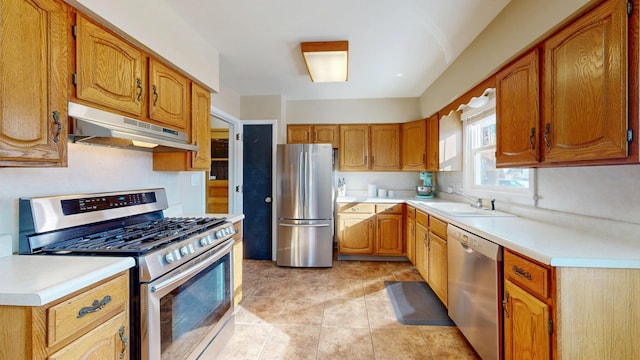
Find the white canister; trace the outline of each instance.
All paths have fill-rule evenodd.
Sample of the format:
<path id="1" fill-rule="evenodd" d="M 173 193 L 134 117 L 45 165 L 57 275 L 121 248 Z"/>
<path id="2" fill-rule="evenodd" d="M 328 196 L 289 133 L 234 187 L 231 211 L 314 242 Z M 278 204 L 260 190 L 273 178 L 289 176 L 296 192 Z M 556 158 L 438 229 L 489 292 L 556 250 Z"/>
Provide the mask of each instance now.
<path id="1" fill-rule="evenodd" d="M 371 185 L 368 185 L 368 196 L 371 197 L 376 197 L 377 191 L 377 186 L 373 184 L 369 184 Z"/>
<path id="2" fill-rule="evenodd" d="M 395 196 L 395 191 L 391 190 L 388 190 L 388 197 L 390 198 L 394 198 Z"/>
<path id="3" fill-rule="evenodd" d="M 379 198 L 386 198 L 387 196 L 387 190 L 385 189 L 378 189 L 377 193 Z"/>

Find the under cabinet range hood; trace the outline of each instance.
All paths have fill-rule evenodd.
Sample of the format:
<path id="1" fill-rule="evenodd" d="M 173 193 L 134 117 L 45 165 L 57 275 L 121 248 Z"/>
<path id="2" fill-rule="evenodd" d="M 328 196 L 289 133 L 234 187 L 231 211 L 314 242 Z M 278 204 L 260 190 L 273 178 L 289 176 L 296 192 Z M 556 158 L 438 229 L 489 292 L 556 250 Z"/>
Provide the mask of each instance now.
<path id="1" fill-rule="evenodd" d="M 136 150 L 156 152 L 173 152 L 196 151 L 200 148 L 196 145 L 188 143 L 188 133 L 157 125 L 108 112 L 69 101 L 68 114 L 71 119 L 69 139 L 75 143 L 82 143 L 115 147 Z"/>

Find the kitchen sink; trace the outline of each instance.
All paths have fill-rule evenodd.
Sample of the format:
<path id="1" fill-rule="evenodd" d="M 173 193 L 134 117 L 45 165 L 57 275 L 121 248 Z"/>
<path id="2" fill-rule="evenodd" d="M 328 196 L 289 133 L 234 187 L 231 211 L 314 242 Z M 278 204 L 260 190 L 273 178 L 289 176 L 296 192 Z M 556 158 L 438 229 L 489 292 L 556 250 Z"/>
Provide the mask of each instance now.
<path id="1" fill-rule="evenodd" d="M 513 215 L 499 211 L 489 210 L 491 209 L 480 208 L 474 207 L 467 203 L 455 202 L 425 202 L 424 204 L 428 207 L 452 216 L 513 216 Z"/>

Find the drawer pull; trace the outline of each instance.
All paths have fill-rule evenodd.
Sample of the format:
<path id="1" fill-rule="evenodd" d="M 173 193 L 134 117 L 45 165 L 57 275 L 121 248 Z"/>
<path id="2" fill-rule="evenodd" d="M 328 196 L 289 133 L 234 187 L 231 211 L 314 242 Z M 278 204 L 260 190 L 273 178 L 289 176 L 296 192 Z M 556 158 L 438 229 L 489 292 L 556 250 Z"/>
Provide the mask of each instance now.
<path id="1" fill-rule="evenodd" d="M 388 207 L 390 208 L 386 208 L 385 211 L 392 211 L 395 209 L 392 207 Z"/>
<path id="2" fill-rule="evenodd" d="M 120 359 L 124 359 L 126 351 L 128 344 L 128 340 L 126 336 L 125 335 L 125 327 L 123 326 L 121 326 L 119 330 L 119 334 L 122 344 L 122 348 L 121 352 L 119 356 Z"/>
<path id="3" fill-rule="evenodd" d="M 100 301 L 98 300 L 94 300 L 91 306 L 84 307 L 80 309 L 78 313 L 77 318 L 81 318 L 85 316 L 86 314 L 91 313 L 98 311 L 106 306 L 112 300 L 111 296 L 107 295 Z"/>
<path id="4" fill-rule="evenodd" d="M 515 264 L 512 268 L 512 269 L 517 275 L 525 278 L 529 280 L 532 280 L 532 276 L 530 272 L 526 271 L 523 268 L 517 267 Z"/>

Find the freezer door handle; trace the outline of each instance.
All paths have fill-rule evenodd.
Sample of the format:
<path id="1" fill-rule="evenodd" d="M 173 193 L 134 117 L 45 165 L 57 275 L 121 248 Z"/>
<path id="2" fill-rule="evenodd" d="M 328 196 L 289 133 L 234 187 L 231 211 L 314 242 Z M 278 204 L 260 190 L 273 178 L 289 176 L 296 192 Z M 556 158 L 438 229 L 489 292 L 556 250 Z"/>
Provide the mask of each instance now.
<path id="1" fill-rule="evenodd" d="M 330 225 L 326 223 L 322 224 L 290 224 L 286 223 L 288 224 L 279 224 L 279 226 L 286 227 L 304 227 L 308 228 L 317 227 L 329 227 Z"/>

